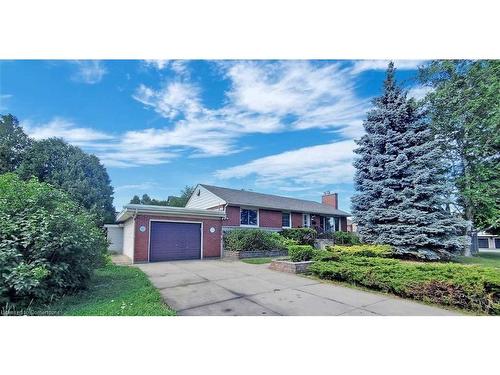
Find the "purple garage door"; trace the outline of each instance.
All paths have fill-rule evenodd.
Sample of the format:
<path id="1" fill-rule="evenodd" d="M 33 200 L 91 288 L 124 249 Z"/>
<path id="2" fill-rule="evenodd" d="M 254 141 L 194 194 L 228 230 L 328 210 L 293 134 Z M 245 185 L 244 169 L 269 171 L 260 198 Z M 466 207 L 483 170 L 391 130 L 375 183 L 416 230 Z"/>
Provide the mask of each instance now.
<path id="1" fill-rule="evenodd" d="M 180 260 L 197 259 L 201 259 L 201 224 L 193 223 L 167 222 L 157 222 L 153 221 L 151 225 L 150 250 L 150 262 L 159 261 Z"/>

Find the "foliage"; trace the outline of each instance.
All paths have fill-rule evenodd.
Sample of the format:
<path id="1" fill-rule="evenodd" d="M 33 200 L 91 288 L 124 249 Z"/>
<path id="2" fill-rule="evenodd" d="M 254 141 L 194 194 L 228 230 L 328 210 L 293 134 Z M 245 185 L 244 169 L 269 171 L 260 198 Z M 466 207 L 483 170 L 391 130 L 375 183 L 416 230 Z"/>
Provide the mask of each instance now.
<path id="1" fill-rule="evenodd" d="M 35 180 L 23 181 L 15 174 L 9 173 L 0 176 L 0 306 L 8 304 L 23 306 L 33 301 L 49 301 L 69 291 L 84 287 L 96 267 L 102 264 L 107 246 L 105 237 L 101 229 L 96 227 L 94 218 L 83 210 L 64 193 L 44 183 L 40 183 Z"/>
<path id="2" fill-rule="evenodd" d="M 283 237 L 295 240 L 301 245 L 314 245 L 314 242 L 317 236 L 317 232 L 312 228 L 291 228 L 289 229 L 283 229 L 280 233 Z"/>
<path id="3" fill-rule="evenodd" d="M 61 139 L 51 138 L 34 142 L 32 146 L 26 153 L 18 169 L 18 174 L 24 179 L 29 179 L 34 176 L 41 182 L 46 182 L 65 192 L 73 199 L 95 216 L 98 225 L 108 222 L 115 222 L 115 211 L 113 205 L 113 189 L 110 184 L 110 180 L 106 170 L 97 157 L 86 153 L 78 147 L 70 145 Z"/>
<path id="4" fill-rule="evenodd" d="M 258 229 L 234 229 L 225 233 L 223 238 L 224 244 L 224 249 L 230 251 L 259 251 L 280 250 L 285 249 L 285 246 L 283 245 L 279 235 L 275 232 L 271 232 Z"/>
<path id="5" fill-rule="evenodd" d="M 445 175 L 445 171 L 441 162 L 442 154 L 425 119 L 425 114 L 413 101 L 406 98 L 406 93 L 398 87 L 395 81 L 395 70 L 392 62 L 388 69 L 383 94 L 374 101 L 374 109 L 370 111 L 364 124 L 366 134 L 357 142 L 358 147 L 355 151 L 358 156 L 354 163 L 356 169 L 355 180 L 355 188 L 357 192 L 352 199 L 352 212 L 358 225 L 360 237 L 363 242 L 388 244 L 394 247 L 395 251 L 403 256 L 408 254 L 425 259 L 449 259 L 453 254 L 463 252 L 467 244 L 465 237 L 466 222 L 446 210 L 447 201 L 444 193 L 449 190 Z"/>
<path id="6" fill-rule="evenodd" d="M 51 304 L 41 305 L 25 310 L 11 310 L 6 312 L 12 314 L 25 313 L 29 315 L 61 315 L 84 316 L 164 316 L 175 315 L 175 311 L 166 306 L 159 292 L 151 283 L 145 274 L 139 269 L 135 267 L 115 266 L 117 265 L 109 264 L 104 267 L 97 269 L 89 282 L 88 289 L 64 296 Z"/>
<path id="7" fill-rule="evenodd" d="M 361 245 L 345 246 L 335 246 L 327 247 L 327 250 L 334 253 L 342 255 L 348 255 L 370 257 L 377 257 L 388 258 L 393 256 L 393 252 L 390 246 L 386 245 L 374 244 L 359 244 Z"/>
<path id="8" fill-rule="evenodd" d="M 265 264 L 270 263 L 272 262 L 272 258 L 263 257 L 261 258 L 252 258 L 242 259 L 242 262 L 250 264 Z"/>
<path id="9" fill-rule="evenodd" d="M 159 200 L 152 198 L 147 194 L 143 194 L 142 198 L 140 198 L 136 195 L 134 195 L 129 204 L 135 204 L 154 205 L 163 206 L 184 207 L 192 194 L 195 188 L 196 187 L 185 186 L 183 190 L 181 190 L 181 196 L 169 196 L 167 200 Z"/>
<path id="10" fill-rule="evenodd" d="M 171 206 L 180 207 L 184 207 L 194 191 L 195 187 L 196 186 L 185 186 L 181 191 L 181 192 L 180 196 L 169 196 L 168 199 L 168 205 Z"/>
<path id="11" fill-rule="evenodd" d="M 0 174 L 15 171 L 21 162 L 24 155 L 31 144 L 31 141 L 22 129 L 16 117 L 9 114 L 0 116 Z"/>
<path id="12" fill-rule="evenodd" d="M 359 237 L 356 233 L 350 232 L 338 231 L 334 231 L 336 232 L 325 232 L 319 235 L 318 234 L 318 238 L 325 239 L 330 239 L 334 240 L 334 243 L 344 245 L 355 245 L 360 243 Z"/>
<path id="13" fill-rule="evenodd" d="M 289 257 L 292 262 L 297 262 L 308 261 L 312 259 L 315 251 L 313 247 L 309 245 L 293 245 L 288 247 L 288 253 Z"/>
<path id="14" fill-rule="evenodd" d="M 476 228 L 500 233 L 500 181 L 498 177 L 500 173 L 500 94 L 500 60 L 490 60 L 466 61 L 462 60 L 437 60 L 420 70 L 421 82 L 432 88 L 426 99 L 432 128 L 446 157 L 448 170 L 456 188 L 457 204 L 467 220 L 471 220 Z"/>
<path id="15" fill-rule="evenodd" d="M 345 281 L 373 289 L 391 293 L 407 298 L 411 298 L 428 302 L 437 303 L 495 315 L 500 314 L 500 274 L 497 269 L 463 265 L 451 263 L 421 263 L 382 258 L 345 255 L 340 255 L 338 260 L 325 262 L 321 261 L 313 263 L 309 269 L 314 274 L 324 279 Z"/>

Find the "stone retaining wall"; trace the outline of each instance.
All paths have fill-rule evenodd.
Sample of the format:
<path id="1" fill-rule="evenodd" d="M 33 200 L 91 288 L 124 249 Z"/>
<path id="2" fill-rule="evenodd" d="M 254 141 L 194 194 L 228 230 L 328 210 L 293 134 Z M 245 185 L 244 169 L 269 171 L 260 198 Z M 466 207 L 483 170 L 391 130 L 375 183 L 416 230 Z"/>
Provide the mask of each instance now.
<path id="1" fill-rule="evenodd" d="M 272 257 L 280 257 L 289 255 L 287 250 L 281 250 L 259 251 L 249 251 L 251 250 L 243 251 L 230 251 L 224 250 L 224 258 L 236 260 L 249 258 Z"/>
<path id="2" fill-rule="evenodd" d="M 295 273 L 303 273 L 307 272 L 309 267 L 313 262 L 311 261 L 293 262 L 286 260 L 273 260 L 268 268 L 278 271 L 282 272 Z"/>

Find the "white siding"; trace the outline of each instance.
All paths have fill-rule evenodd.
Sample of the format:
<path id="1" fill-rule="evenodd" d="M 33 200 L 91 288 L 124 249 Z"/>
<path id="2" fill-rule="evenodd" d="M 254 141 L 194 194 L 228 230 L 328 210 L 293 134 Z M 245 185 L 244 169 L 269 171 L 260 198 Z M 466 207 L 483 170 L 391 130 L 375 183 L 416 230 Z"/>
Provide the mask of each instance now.
<path id="1" fill-rule="evenodd" d="M 135 222 L 133 218 L 128 219 L 124 224 L 123 231 L 123 254 L 127 256 L 133 261 L 134 257 L 134 244 Z"/>
<path id="2" fill-rule="evenodd" d="M 109 243 L 108 248 L 109 251 L 115 253 L 123 253 L 123 227 L 121 226 L 115 225 L 111 225 L 109 226 L 105 226 L 107 231 L 107 238 Z"/>
<path id="3" fill-rule="evenodd" d="M 203 187 L 198 185 L 186 205 L 187 209 L 188 208 L 209 209 L 226 203 L 224 200 L 214 194 Z"/>

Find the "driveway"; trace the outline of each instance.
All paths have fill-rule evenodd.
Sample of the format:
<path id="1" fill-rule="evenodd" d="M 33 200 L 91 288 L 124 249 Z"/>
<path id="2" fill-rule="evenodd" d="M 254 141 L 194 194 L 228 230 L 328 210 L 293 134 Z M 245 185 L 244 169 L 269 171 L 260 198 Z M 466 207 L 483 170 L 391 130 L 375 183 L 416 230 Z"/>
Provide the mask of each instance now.
<path id="1" fill-rule="evenodd" d="M 198 260 L 152 263 L 138 265 L 149 277 L 153 284 L 158 288 L 166 303 L 177 311 L 179 315 L 234 315 L 239 316 L 278 315 L 297 316 L 328 315 L 370 316 L 379 315 L 409 315 L 414 316 L 459 315 L 454 312 L 376 293 L 371 293 L 318 281 L 306 277 L 269 270 L 267 265 L 253 265 L 235 261 L 211 260 Z"/>

